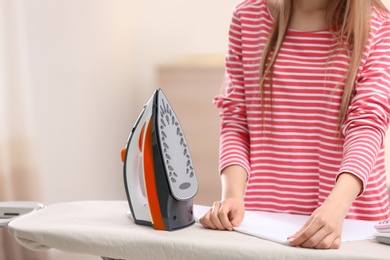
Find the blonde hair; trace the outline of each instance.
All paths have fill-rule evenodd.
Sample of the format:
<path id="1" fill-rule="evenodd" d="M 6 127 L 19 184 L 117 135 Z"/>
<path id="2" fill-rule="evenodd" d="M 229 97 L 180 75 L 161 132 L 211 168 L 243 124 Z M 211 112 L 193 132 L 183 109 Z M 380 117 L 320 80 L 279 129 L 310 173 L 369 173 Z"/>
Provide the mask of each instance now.
<path id="1" fill-rule="evenodd" d="M 332 32 L 334 36 L 347 51 L 349 55 L 350 64 L 349 69 L 346 74 L 346 80 L 344 84 L 344 90 L 341 103 L 339 115 L 339 130 L 345 120 L 352 93 L 353 94 L 356 77 L 368 38 L 370 29 L 370 18 L 372 5 L 386 11 L 388 11 L 380 0 L 328 0 L 326 11 L 326 23 L 328 28 L 332 28 Z M 260 88 L 263 124 L 264 122 L 264 83 L 268 75 L 270 81 L 271 107 L 272 109 L 272 86 L 273 70 L 275 62 L 283 42 L 295 5 L 296 0 L 282 0 L 278 6 L 273 27 L 261 57 L 260 66 Z"/>

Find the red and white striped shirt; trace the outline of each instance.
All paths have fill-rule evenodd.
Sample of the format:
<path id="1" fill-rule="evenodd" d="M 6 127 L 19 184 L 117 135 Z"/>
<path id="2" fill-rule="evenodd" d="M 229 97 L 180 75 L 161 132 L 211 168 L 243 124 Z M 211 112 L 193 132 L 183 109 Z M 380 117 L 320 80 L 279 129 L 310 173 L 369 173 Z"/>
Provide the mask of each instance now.
<path id="1" fill-rule="evenodd" d="M 343 87 L 340 83 L 344 79 L 348 64 L 348 58 L 344 50 L 340 48 L 330 31 L 325 30 L 310 32 L 288 29 L 285 39 L 274 67 L 272 120 L 271 116 L 269 91 L 266 92 L 264 126 L 261 117 L 261 104 L 259 88 L 259 66 L 261 54 L 272 26 L 273 22 L 265 0 L 245 1 L 235 7 L 229 34 L 229 48 L 226 60 L 227 81 L 225 94 L 215 98 L 214 102 L 220 110 L 221 122 L 220 170 L 230 165 L 240 165 L 245 168 L 249 176 L 245 198 L 246 209 L 303 214 L 310 214 L 327 198 L 333 187 L 338 174 L 345 172 L 352 173 L 362 180 L 364 186 L 362 192 L 350 208 L 347 218 L 367 220 L 378 220 L 389 217 L 389 204 L 384 159 L 384 138 L 390 119 L 390 16 L 386 13 L 375 8 L 372 13 L 370 35 L 358 74 L 354 96 L 351 101 L 347 118 L 342 128 L 344 136 L 340 142 L 338 134 L 338 117 Z M 270 86 L 266 83 L 266 90 Z"/>

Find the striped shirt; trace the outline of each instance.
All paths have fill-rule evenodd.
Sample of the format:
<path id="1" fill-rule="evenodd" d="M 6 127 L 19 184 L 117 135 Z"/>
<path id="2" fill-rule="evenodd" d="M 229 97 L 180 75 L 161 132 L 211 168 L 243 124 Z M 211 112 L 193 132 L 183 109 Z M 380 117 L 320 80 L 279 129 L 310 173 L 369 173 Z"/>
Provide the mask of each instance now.
<path id="1" fill-rule="evenodd" d="M 221 123 L 220 144 L 220 171 L 230 165 L 239 165 L 246 169 L 249 176 L 245 196 L 245 209 L 302 214 L 310 214 L 321 205 L 330 193 L 339 174 L 346 171 L 357 176 L 363 182 L 363 189 L 349 210 L 347 218 L 367 220 L 378 220 L 389 217 L 389 202 L 385 169 L 384 138 L 390 119 L 390 30 L 389 15 L 373 7 L 370 35 L 358 73 L 354 94 L 349 107 L 347 118 L 342 127 L 343 135 L 341 141 L 338 132 L 338 118 L 343 88 L 342 83 L 349 65 L 348 56 L 333 37 L 329 30 L 306 32 L 292 29 L 288 30 L 274 67 L 272 113 L 270 107 L 269 81 L 266 81 L 264 124 L 262 123 L 261 106 L 259 87 L 259 66 L 261 54 L 273 24 L 273 19 L 264 0 L 244 1 L 234 8 L 229 34 L 229 47 L 226 59 L 226 73 L 227 77 L 225 93 L 215 98 L 214 103 L 220 110 Z"/>

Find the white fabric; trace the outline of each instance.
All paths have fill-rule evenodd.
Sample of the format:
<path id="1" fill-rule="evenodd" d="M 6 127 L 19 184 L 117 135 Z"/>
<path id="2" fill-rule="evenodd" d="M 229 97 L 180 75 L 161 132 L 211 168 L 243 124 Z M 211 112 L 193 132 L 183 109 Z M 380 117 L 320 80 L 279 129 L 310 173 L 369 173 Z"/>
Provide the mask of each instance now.
<path id="1" fill-rule="evenodd" d="M 54 248 L 72 253 L 78 253 L 122 259 L 238 259 L 363 259 L 390 259 L 390 247 L 373 240 L 358 241 L 342 243 L 340 250 L 314 250 L 291 247 L 235 232 L 207 230 L 197 223 L 187 228 L 171 232 L 165 231 L 157 231 L 150 227 L 135 224 L 125 215 L 129 208 L 126 201 L 80 201 L 54 204 L 43 209 L 21 217 L 10 222 L 9 226 L 11 234 L 25 247 L 35 250 L 44 250 L 50 248 Z"/>
<path id="2" fill-rule="evenodd" d="M 284 213 L 276 213 L 256 211 L 247 211 L 243 221 L 240 226 L 235 228 L 235 231 L 280 243 L 284 244 L 288 244 L 287 237 L 298 231 L 305 223 L 309 217 L 305 215 L 288 214 Z M 346 219 L 343 224 L 343 227 L 341 241 L 346 242 L 373 239 L 375 231 L 374 225 L 378 223 L 377 221 L 367 221 Z M 195 216 L 197 220 L 207 212 L 210 207 L 196 205 Z"/>

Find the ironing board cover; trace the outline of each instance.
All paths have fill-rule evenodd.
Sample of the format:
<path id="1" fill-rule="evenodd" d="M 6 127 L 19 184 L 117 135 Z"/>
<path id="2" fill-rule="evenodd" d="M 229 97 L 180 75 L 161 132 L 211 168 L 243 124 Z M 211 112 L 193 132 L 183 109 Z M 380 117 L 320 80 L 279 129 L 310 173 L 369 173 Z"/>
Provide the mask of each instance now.
<path id="1" fill-rule="evenodd" d="M 236 232 L 223 232 L 205 229 L 198 223 L 186 228 L 171 232 L 165 231 L 157 231 L 150 227 L 135 224 L 126 215 L 128 208 L 127 201 L 80 201 L 52 204 L 43 209 L 21 217 L 10 222 L 9 227 L 11 234 L 21 245 L 34 250 L 44 250 L 50 248 L 54 248 L 72 253 L 96 255 L 119 259 L 225 259 L 331 259 L 352 260 L 366 259 L 381 260 L 390 259 L 390 247 L 373 240 L 356 241 L 343 243 L 339 250 L 311 250 L 300 248 L 296 248 L 246 235 Z M 195 213 L 198 209 L 199 205 L 194 205 Z"/>

